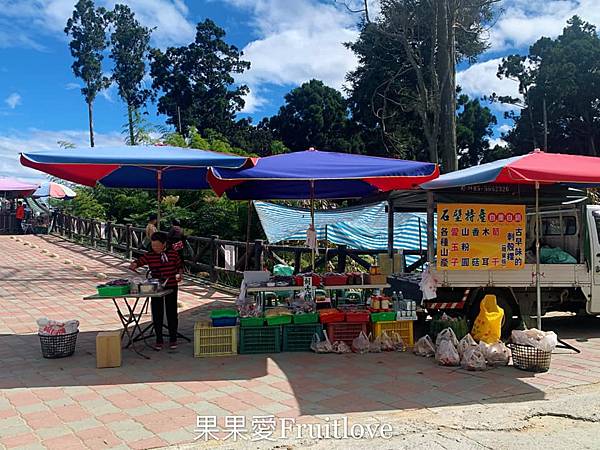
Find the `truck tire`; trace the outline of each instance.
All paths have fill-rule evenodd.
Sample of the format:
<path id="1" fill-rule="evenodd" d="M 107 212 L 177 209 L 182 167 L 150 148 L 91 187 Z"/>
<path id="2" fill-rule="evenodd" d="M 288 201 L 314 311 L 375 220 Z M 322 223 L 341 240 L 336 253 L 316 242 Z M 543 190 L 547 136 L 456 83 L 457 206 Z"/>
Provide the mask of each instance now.
<path id="1" fill-rule="evenodd" d="M 471 328 L 480 311 L 480 303 L 486 294 L 491 294 L 496 296 L 498 306 L 504 310 L 504 315 L 505 319 L 502 326 L 501 335 L 503 339 L 507 339 L 513 330 L 518 328 L 521 321 L 519 308 L 510 290 L 504 289 L 480 289 L 473 295 L 466 306 L 467 318 Z"/>

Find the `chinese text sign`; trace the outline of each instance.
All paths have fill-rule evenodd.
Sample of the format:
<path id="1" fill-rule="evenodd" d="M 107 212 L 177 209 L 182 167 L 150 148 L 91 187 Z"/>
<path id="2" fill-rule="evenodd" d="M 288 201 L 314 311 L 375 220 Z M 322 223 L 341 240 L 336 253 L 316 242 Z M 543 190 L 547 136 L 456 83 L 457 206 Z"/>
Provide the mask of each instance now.
<path id="1" fill-rule="evenodd" d="M 525 261 L 525 237 L 526 217 L 524 205 L 451 204 L 438 204 L 437 215 L 438 221 L 437 228 L 438 232 L 437 247 L 437 270 L 498 270 L 523 269 Z"/>

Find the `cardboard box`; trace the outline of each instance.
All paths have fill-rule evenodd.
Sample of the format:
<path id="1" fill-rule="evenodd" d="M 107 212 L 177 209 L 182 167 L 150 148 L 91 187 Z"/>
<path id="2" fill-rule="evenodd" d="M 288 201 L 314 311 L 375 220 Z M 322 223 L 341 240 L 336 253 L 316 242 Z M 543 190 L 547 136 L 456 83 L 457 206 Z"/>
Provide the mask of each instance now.
<path id="1" fill-rule="evenodd" d="M 109 368 L 120 367 L 122 362 L 121 345 L 121 331 L 109 331 L 97 333 L 96 342 L 97 368 Z"/>

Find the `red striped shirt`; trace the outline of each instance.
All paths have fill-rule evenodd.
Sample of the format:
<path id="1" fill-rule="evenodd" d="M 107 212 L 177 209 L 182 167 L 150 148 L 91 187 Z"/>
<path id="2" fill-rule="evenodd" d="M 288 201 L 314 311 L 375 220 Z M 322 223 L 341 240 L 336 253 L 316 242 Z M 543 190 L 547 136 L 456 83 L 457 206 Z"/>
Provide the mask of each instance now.
<path id="1" fill-rule="evenodd" d="M 170 249 L 164 252 L 168 260 L 169 261 L 163 262 L 161 258 L 161 254 L 150 251 L 143 255 L 135 261 L 138 267 L 144 266 L 148 266 L 151 272 L 152 277 L 159 279 L 162 281 L 167 280 L 166 287 L 173 287 L 177 286 L 176 276 L 180 271 L 182 267 L 182 263 L 177 251 Z"/>

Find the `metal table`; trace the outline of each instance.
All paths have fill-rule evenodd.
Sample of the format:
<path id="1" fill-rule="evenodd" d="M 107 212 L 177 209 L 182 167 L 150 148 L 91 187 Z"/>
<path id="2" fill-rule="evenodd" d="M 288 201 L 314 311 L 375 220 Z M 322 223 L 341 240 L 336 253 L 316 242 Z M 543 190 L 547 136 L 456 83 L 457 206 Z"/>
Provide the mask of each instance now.
<path id="1" fill-rule="evenodd" d="M 111 299 L 113 302 L 120 320 L 123 326 L 121 337 L 127 336 L 127 341 L 123 348 L 131 348 L 139 355 L 149 360 L 149 357 L 140 352 L 135 346 L 135 342 L 145 339 L 152 336 L 153 325 L 153 321 L 143 329 L 140 324 L 142 316 L 152 298 L 163 298 L 172 293 L 172 290 L 163 290 L 158 292 L 150 294 L 128 294 L 116 296 L 102 296 L 97 294 L 85 297 L 84 300 L 104 300 Z M 122 308 L 122 303 L 118 301 L 122 299 L 127 309 Z M 187 337 L 181 336 L 184 338 L 189 341 Z"/>

